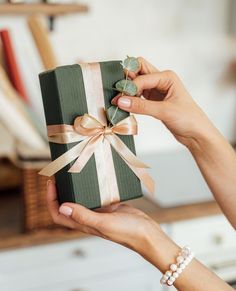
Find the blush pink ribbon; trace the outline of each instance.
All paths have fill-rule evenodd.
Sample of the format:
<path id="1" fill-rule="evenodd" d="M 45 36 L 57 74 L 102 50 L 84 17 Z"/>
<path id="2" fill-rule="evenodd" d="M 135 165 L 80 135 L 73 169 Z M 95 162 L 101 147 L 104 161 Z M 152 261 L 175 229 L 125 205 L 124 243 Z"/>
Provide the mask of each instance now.
<path id="1" fill-rule="evenodd" d="M 76 118 L 73 125 L 68 125 L 64 124 L 58 125 L 50 125 L 47 127 L 49 140 L 51 142 L 61 144 L 67 144 L 76 142 L 80 142 L 53 161 L 40 171 L 39 174 L 50 177 L 74 160 L 76 160 L 68 172 L 75 173 L 81 172 L 83 168 L 94 153 L 97 147 L 106 139 L 109 143 L 116 151 L 120 156 L 151 193 L 154 193 L 154 182 L 150 175 L 145 171 L 149 167 L 137 158 L 133 153 L 122 141 L 117 135 L 137 135 L 137 122 L 134 116 L 130 116 L 117 123 L 116 125 L 110 127 L 105 125 L 89 114 L 85 114 Z"/>

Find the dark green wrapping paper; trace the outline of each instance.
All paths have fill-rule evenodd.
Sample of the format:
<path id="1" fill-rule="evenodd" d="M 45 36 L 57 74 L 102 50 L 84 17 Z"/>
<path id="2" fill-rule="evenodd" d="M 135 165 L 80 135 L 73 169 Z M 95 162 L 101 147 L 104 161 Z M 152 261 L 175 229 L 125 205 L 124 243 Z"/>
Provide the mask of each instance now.
<path id="1" fill-rule="evenodd" d="M 73 124 L 75 118 L 88 112 L 82 73 L 80 66 L 77 63 L 76 65 L 64 66 L 40 74 L 39 76 L 47 125 L 62 124 Z M 67 172 L 73 163 L 69 164 L 61 170 L 55 174 L 60 203 L 67 202 L 73 202 L 81 204 L 91 209 L 101 207 L 100 192 L 98 182 L 94 154 L 80 173 L 69 173 Z M 121 201 L 132 199 L 142 196 L 140 181 L 132 171 L 120 157 L 116 151 L 112 148 L 112 153 L 115 170 Z M 118 93 L 113 90 L 116 82 L 124 78 L 124 73 L 119 61 L 113 61 L 109 62 L 101 62 L 100 64 L 103 86 L 105 105 L 106 109 L 111 105 L 110 101 Z M 62 144 L 50 143 L 52 161 L 61 155 L 76 144 Z M 135 149 L 133 136 L 123 136 L 119 135 L 119 137 L 129 148 L 135 154 Z M 122 119 L 128 116 L 128 112 L 124 112 Z"/>

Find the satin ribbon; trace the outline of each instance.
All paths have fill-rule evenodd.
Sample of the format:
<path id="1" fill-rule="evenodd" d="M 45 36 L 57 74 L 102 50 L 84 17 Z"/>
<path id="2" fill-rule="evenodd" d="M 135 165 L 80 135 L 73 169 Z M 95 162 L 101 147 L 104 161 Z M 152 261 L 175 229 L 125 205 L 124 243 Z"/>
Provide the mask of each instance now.
<path id="1" fill-rule="evenodd" d="M 95 151 L 98 145 L 102 143 L 106 139 L 109 143 L 117 152 L 120 156 L 152 194 L 154 191 L 154 182 L 150 175 L 146 172 L 146 168 L 150 168 L 146 164 L 139 160 L 117 135 L 137 135 L 137 123 L 135 117 L 131 115 L 119 122 L 115 125 L 110 127 L 105 125 L 89 114 L 85 114 L 76 118 L 73 126 L 64 124 L 58 125 L 51 125 L 47 127 L 48 131 L 49 141 L 54 143 L 65 144 L 79 142 L 79 143 L 56 159 L 49 164 L 39 172 L 40 175 L 51 176 L 76 159 L 76 160 L 68 172 L 75 173 L 81 172 L 83 168 Z"/>

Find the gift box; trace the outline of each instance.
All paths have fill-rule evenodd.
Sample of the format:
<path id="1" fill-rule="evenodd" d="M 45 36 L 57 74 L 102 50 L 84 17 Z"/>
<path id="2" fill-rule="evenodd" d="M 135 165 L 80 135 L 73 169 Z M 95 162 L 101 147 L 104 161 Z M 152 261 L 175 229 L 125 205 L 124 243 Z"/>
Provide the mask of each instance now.
<path id="1" fill-rule="evenodd" d="M 118 94 L 114 89 L 116 82 L 124 78 L 124 72 L 119 60 L 97 63 L 68 65 L 44 72 L 39 75 L 45 113 L 50 138 L 49 143 L 53 162 L 41 174 L 49 176 L 55 173 L 56 184 L 60 203 L 67 202 L 79 203 L 91 209 L 97 208 L 120 201 L 124 201 L 142 196 L 140 178 L 143 174 L 142 163 L 138 164 L 135 158 L 135 148 L 133 135 L 129 133 L 122 134 L 122 130 L 132 122 L 127 112 L 119 111 L 119 118 L 116 129 L 112 132 L 111 126 L 106 116 L 106 111 L 111 105 L 111 100 Z M 87 130 L 83 140 L 80 133 L 76 132 L 77 124 L 80 129 L 84 126 Z M 118 152 L 122 145 L 124 154 Z M 79 154 L 75 152 L 79 146 Z M 95 128 L 95 134 L 90 133 Z M 118 125 L 124 120 L 124 124 Z M 100 134 L 99 130 L 104 131 Z M 131 160 L 130 164 L 127 160 Z"/>

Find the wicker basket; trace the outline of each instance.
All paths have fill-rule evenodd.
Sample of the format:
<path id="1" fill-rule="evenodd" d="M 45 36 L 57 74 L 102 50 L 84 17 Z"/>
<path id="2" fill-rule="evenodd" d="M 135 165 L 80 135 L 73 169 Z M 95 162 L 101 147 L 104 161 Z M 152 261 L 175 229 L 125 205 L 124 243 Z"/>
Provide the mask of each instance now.
<path id="1" fill-rule="evenodd" d="M 39 169 L 31 168 L 22 168 L 23 185 L 23 189 L 24 211 L 24 227 L 25 231 L 30 231 L 52 226 L 53 222 L 47 208 L 46 201 L 46 185 L 48 178 L 38 175 Z"/>

